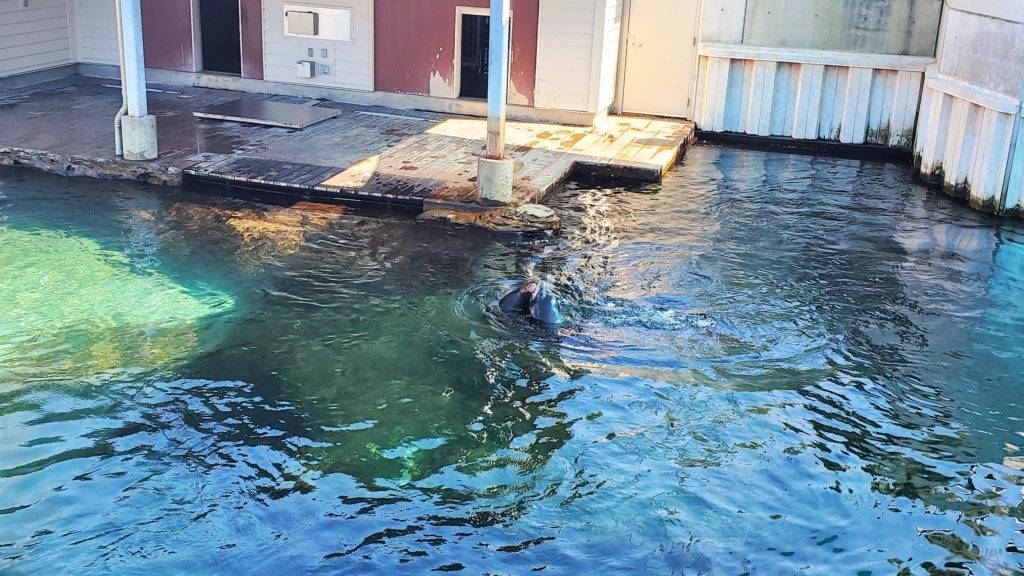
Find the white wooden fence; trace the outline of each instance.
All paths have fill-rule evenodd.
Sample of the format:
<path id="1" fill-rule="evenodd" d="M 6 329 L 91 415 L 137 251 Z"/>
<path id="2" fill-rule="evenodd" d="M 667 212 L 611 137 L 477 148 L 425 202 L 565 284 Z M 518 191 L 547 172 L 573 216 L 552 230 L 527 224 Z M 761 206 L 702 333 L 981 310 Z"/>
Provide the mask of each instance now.
<path id="1" fill-rule="evenodd" d="M 696 122 L 704 130 L 719 132 L 736 132 L 761 136 L 781 136 L 802 139 L 837 141 L 850 144 L 874 144 L 904 148 L 912 146 L 924 71 L 934 60 L 930 58 L 831 51 L 772 48 L 731 44 L 701 43 Z"/>
<path id="2" fill-rule="evenodd" d="M 996 212 L 1023 210 L 1021 195 L 1024 185 L 1024 122 L 1022 110 L 1022 93 L 1024 89 L 1024 5 L 994 0 L 952 0 L 946 5 L 945 28 L 939 46 L 938 63 L 929 69 L 922 100 L 915 153 L 918 169 L 922 177 L 942 186 L 947 192 L 967 198 L 972 206 Z"/>
<path id="3" fill-rule="evenodd" d="M 1004 207 L 1003 194 L 1008 183 L 1010 155 L 1020 111 L 1021 101 L 931 70 L 926 81 L 915 153 L 918 170 L 925 179 L 941 185 L 948 193 L 968 198 L 973 206 L 1000 212 Z M 1019 205 L 1019 200 L 1009 208 Z"/>

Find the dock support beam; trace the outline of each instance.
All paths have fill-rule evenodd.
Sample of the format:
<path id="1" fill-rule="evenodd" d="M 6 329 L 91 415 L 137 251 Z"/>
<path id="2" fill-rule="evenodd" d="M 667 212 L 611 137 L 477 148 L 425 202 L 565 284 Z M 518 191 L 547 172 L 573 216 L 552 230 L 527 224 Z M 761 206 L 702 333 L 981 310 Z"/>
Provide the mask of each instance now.
<path id="1" fill-rule="evenodd" d="M 487 104 L 488 104 L 486 156 L 479 159 L 477 184 L 479 200 L 506 204 L 511 202 L 514 171 L 514 162 L 505 155 L 505 132 L 510 61 L 510 33 L 511 23 L 510 0 L 490 0 L 489 58 Z"/>
<path id="2" fill-rule="evenodd" d="M 121 61 L 124 68 L 122 72 L 124 106 L 126 113 L 120 120 L 121 130 L 120 138 L 124 158 L 130 160 L 151 160 L 156 158 L 158 152 L 157 141 L 156 118 L 148 113 L 140 0 L 116 0 L 120 7 L 121 23 Z"/>

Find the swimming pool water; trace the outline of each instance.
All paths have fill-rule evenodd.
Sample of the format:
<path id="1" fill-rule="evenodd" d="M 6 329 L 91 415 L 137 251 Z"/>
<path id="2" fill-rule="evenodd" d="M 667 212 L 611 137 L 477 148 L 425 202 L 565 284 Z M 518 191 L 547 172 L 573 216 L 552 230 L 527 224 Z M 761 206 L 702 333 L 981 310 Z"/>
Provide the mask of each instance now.
<path id="1" fill-rule="evenodd" d="M 552 201 L 566 223 L 553 238 L 523 241 L 419 225 L 403 214 L 363 214 L 301 205 L 286 209 L 132 184 L 53 177 L 15 170 L 0 171 L 0 574 L 420 574 L 434 570 L 472 574 L 1023 574 L 1024 563 L 1024 222 L 986 217 L 920 187 L 902 166 L 697 146 L 661 185 L 601 189 L 571 184 Z M 499 312 L 495 301 L 528 275 L 551 281 L 568 322 L 553 330 Z"/>

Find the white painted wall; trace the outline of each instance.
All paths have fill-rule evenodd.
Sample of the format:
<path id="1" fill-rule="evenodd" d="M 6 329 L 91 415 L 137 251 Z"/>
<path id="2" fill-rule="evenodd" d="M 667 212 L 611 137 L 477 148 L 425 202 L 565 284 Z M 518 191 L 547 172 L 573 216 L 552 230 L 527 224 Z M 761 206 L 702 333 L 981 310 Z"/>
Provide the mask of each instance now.
<path id="1" fill-rule="evenodd" d="M 343 42 L 310 38 L 286 37 L 284 33 L 284 12 L 282 0 L 263 0 L 264 80 L 329 87 L 371 91 L 374 87 L 373 74 L 374 65 L 373 44 L 373 0 L 318 0 L 314 2 L 288 1 L 288 5 L 303 5 L 352 8 L 353 14 L 352 42 Z M 331 65 L 331 75 L 318 75 L 310 79 L 298 77 L 296 73 L 296 61 L 308 59 L 307 48 L 314 48 L 314 61 Z M 328 58 L 321 58 L 321 49 L 328 49 Z"/>
<path id="2" fill-rule="evenodd" d="M 731 44 L 742 44 L 747 0 L 704 0 L 701 13 L 701 40 L 705 42 Z"/>
<path id="3" fill-rule="evenodd" d="M 1021 190 L 1024 186 L 1024 124 L 1022 108 L 1024 89 L 1024 4 L 997 0 L 951 0 L 946 8 L 944 31 L 939 49 L 939 60 L 929 71 L 922 100 L 915 152 L 918 168 L 923 177 L 942 185 L 948 192 L 967 197 L 973 206 L 997 212 L 1022 209 Z"/>
<path id="4" fill-rule="evenodd" d="M 746 0 L 743 44 L 806 49 L 836 50 L 869 53 L 923 56 L 934 56 L 935 42 L 940 21 L 942 0 Z"/>
<path id="5" fill-rule="evenodd" d="M 0 77 L 35 71 L 72 63 L 73 58 L 69 18 L 68 0 L 33 0 L 27 8 L 21 8 L 21 0 L 0 0 Z"/>
<path id="6" fill-rule="evenodd" d="M 73 0 L 73 35 L 76 52 L 76 62 L 119 65 L 116 27 L 115 0 Z"/>
<path id="7" fill-rule="evenodd" d="M 608 110 L 615 99 L 619 62 L 620 36 L 622 29 L 624 0 L 539 0 L 539 10 L 535 96 L 535 108 L 570 110 L 598 114 Z"/>
<path id="8" fill-rule="evenodd" d="M 535 96 L 535 106 L 540 108 L 572 110 L 586 112 L 590 106 L 590 93 L 592 82 L 596 19 L 604 14 L 597 7 L 604 4 L 604 0 L 539 0 L 539 10 Z"/>
<path id="9" fill-rule="evenodd" d="M 950 5 L 946 13 L 946 32 L 938 68 L 939 73 L 961 79 L 971 83 L 1015 98 L 1020 95 L 1021 80 L 1024 76 L 1024 42 L 1020 41 L 1021 23 L 999 17 L 988 16 L 976 10 L 980 2 L 961 2 Z M 991 7 L 985 1 L 986 12 L 991 12 Z"/>

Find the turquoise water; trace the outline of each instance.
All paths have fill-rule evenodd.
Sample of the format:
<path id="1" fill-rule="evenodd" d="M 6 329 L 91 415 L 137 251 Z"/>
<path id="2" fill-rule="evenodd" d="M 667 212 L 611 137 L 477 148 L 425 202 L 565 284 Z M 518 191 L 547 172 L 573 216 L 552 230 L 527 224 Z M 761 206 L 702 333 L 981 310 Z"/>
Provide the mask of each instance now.
<path id="1" fill-rule="evenodd" d="M 547 240 L 522 242 L 419 225 L 403 214 L 345 214 L 313 207 L 282 209 L 122 183 L 67 179 L 7 170 L 0 180 L 0 574 L 420 574 L 434 570 L 476 574 L 1024 574 L 1024 222 L 988 218 L 915 185 L 905 167 L 699 146 L 661 185 L 605 190 L 572 185 L 552 202 L 565 218 L 565 230 Z M 553 282 L 569 322 L 548 330 L 497 311 L 496 300 L 528 274 Z"/>

